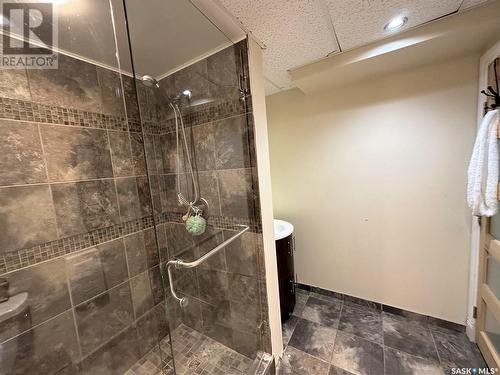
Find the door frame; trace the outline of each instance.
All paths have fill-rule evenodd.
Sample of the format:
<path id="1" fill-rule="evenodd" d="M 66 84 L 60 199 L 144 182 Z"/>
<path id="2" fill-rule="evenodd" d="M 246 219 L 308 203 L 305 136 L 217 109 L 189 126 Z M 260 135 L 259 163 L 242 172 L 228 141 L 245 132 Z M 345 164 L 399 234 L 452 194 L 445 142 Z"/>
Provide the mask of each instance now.
<path id="1" fill-rule="evenodd" d="M 481 229 L 480 222 L 477 217 L 472 217 L 471 240 L 471 247 L 470 268 L 469 281 L 468 306 L 466 326 L 467 334 L 470 340 L 475 341 L 476 337 L 476 321 L 475 314 L 478 291 L 479 269 L 479 259 L 481 239 Z M 500 40 L 481 56 L 480 61 L 477 110 L 477 129 L 483 117 L 485 97 L 479 91 L 487 86 L 488 72 L 488 66 L 496 57 L 500 56 Z"/>
<path id="2" fill-rule="evenodd" d="M 487 363 L 490 368 L 500 368 L 500 356 L 489 338 L 484 331 L 485 327 L 487 306 L 496 321 L 500 322 L 500 301 L 491 290 L 486 283 L 486 274 L 487 260 L 488 256 L 495 258 L 500 263 L 500 241 L 494 238 L 490 233 L 490 218 L 481 217 L 481 237 L 479 257 L 477 307 L 476 334 L 476 341 Z"/>
<path id="3" fill-rule="evenodd" d="M 471 242 L 470 280 L 469 285 L 469 301 L 467 321 L 467 334 L 471 340 L 476 341 L 487 362 L 490 367 L 500 367 L 500 360 L 499 356 L 487 335 L 483 332 L 485 321 L 486 305 L 488 305 L 496 317 L 500 322 L 500 304 L 486 284 L 486 276 L 487 256 L 494 252 L 496 258 L 500 257 L 500 241 L 495 240 L 489 233 L 490 225 L 490 219 L 482 216 L 479 221 L 475 216 L 472 221 Z M 489 66 L 495 59 L 500 57 L 500 40 L 484 54 L 480 59 L 479 84 L 479 91 L 487 86 L 488 74 L 488 70 Z M 485 96 L 479 93 L 478 99 L 477 122 L 478 127 L 483 117 L 484 111 Z"/>

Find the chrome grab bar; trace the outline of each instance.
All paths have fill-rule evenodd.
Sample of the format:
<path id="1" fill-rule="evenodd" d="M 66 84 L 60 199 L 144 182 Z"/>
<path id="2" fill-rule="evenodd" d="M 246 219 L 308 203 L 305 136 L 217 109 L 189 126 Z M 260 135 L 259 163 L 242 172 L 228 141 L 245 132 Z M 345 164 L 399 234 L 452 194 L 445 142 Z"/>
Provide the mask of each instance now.
<path id="1" fill-rule="evenodd" d="M 167 263 L 167 270 L 170 287 L 171 292 L 173 297 L 178 301 L 181 307 L 187 306 L 188 302 L 186 297 L 179 298 L 174 289 L 171 267 L 175 266 L 177 268 L 192 268 L 196 267 L 217 253 L 223 248 L 235 240 L 239 237 L 244 233 L 250 229 L 249 226 L 243 225 L 237 225 L 243 229 L 230 238 L 225 241 L 195 261 L 189 262 L 185 262 L 181 260 L 172 260 Z"/>

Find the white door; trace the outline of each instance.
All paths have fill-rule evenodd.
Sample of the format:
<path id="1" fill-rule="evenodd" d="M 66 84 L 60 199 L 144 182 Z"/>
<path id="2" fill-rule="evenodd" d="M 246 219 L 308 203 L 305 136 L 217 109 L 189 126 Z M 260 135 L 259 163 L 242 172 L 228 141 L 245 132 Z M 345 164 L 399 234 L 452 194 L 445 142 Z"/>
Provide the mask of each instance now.
<path id="1" fill-rule="evenodd" d="M 500 248 L 500 213 L 491 218 L 481 217 L 481 228 L 479 254 L 479 264 L 477 294 L 477 305 L 476 340 L 489 366 L 493 368 L 500 368 Z M 500 41 L 481 58 L 480 83 L 480 89 L 486 89 L 487 85 L 497 89 L 500 75 Z M 488 102 L 483 95 L 480 107 L 481 116 L 487 111 L 486 106 L 492 104 L 491 98 Z"/>

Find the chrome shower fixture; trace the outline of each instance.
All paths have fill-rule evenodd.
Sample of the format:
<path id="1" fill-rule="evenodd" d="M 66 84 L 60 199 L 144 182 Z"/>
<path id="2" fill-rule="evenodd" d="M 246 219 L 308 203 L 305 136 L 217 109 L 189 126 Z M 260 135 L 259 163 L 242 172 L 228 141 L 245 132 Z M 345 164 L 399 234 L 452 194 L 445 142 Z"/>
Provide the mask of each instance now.
<path id="1" fill-rule="evenodd" d="M 141 78 L 142 82 L 147 86 L 149 87 L 153 87 L 153 86 L 158 88 L 160 87 L 159 83 L 156 79 L 149 75 L 143 75 Z"/>
<path id="2" fill-rule="evenodd" d="M 192 91 L 189 89 L 183 89 L 178 95 L 174 97 L 170 97 L 169 100 L 172 102 L 180 102 L 184 99 L 187 99 L 188 102 L 190 102 L 192 97 Z M 160 88 L 160 84 L 159 81 L 152 76 L 150 75 L 144 75 L 139 79 L 148 87 L 153 87 Z"/>
<path id="3" fill-rule="evenodd" d="M 192 96 L 192 91 L 188 89 L 185 89 L 181 91 L 174 97 L 170 97 L 170 99 L 175 105 L 180 104 L 182 104 L 183 101 L 187 101 L 189 103 L 191 102 Z"/>

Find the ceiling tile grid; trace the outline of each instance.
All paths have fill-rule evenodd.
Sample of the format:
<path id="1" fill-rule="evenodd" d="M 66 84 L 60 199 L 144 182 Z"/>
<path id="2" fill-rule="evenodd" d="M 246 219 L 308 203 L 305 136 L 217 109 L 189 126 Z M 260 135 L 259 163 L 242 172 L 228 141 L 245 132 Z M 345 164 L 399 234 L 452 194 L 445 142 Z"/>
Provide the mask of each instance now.
<path id="1" fill-rule="evenodd" d="M 492 2 L 492 0 L 464 0 L 460 8 L 461 11 L 467 10 L 467 9 L 484 4 L 490 2 Z"/>
<path id="2" fill-rule="evenodd" d="M 447 15 L 457 11 L 461 4 L 462 0 L 442 0 L 438 1 L 432 0 L 327 0 L 328 7 L 337 35 L 341 49 L 345 51 L 379 40 L 392 34 L 383 28 L 390 20 L 397 16 L 408 17 L 408 22 L 404 28 L 408 29 Z"/>
<path id="3" fill-rule="evenodd" d="M 219 0 L 220 3 L 267 47 L 263 52 L 264 62 L 264 74 L 266 78 L 266 93 L 271 94 L 280 90 L 292 88 L 293 83 L 287 71 L 317 61 L 329 55 L 363 46 L 394 34 L 469 8 L 497 0 L 325 0 Z M 383 27 L 396 16 L 403 16 L 408 18 L 407 24 L 400 30 L 388 32 Z"/>
<path id="4" fill-rule="evenodd" d="M 325 15 L 318 0 L 220 0 L 223 6 L 249 30 L 267 46 L 264 52 L 264 74 L 271 82 L 283 89 L 292 88 L 292 82 L 287 70 L 301 66 L 324 57 L 338 49 L 336 41 L 329 28 L 328 22 L 332 22 Z"/>

